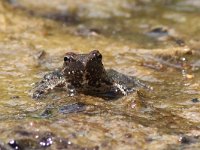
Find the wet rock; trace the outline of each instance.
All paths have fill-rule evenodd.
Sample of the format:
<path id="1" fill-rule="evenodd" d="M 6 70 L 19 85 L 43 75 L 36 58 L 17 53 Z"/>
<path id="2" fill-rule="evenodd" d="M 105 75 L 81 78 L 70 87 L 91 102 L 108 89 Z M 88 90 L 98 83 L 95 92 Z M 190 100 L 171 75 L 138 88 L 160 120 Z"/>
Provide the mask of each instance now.
<path id="1" fill-rule="evenodd" d="M 176 44 L 180 46 L 185 46 L 185 41 L 181 39 L 175 39 Z"/>
<path id="2" fill-rule="evenodd" d="M 13 8 L 18 9 L 19 9 L 25 12 L 31 16 L 46 18 L 53 20 L 58 21 L 65 23 L 70 23 L 70 24 L 74 23 L 78 23 L 79 21 L 79 20 L 76 14 L 75 14 L 71 12 L 66 11 L 65 9 L 63 10 L 53 10 L 49 11 L 41 10 L 40 8 L 38 9 L 34 9 L 30 7 L 28 7 L 26 6 L 26 2 L 22 3 L 19 1 L 13 0 L 9 0 L 7 1 Z"/>
<path id="3" fill-rule="evenodd" d="M 192 66 L 190 58 L 191 56 L 190 50 L 187 50 L 187 52 L 180 52 L 178 51 L 173 54 L 157 53 L 159 54 L 154 55 L 154 56 L 150 54 L 151 55 L 147 56 L 148 59 L 144 58 L 147 60 L 143 62 L 140 64 L 142 65 L 149 68 L 159 71 L 168 71 L 177 70 L 181 71 L 183 76 L 187 78 L 192 78 L 194 77 L 190 74 L 189 73 L 191 72 Z"/>
<path id="4" fill-rule="evenodd" d="M 34 62 L 36 66 L 39 66 L 45 63 L 47 59 L 47 53 L 43 50 L 39 50 L 32 52 L 30 55 L 30 56 L 33 60 L 33 64 Z"/>
<path id="5" fill-rule="evenodd" d="M 39 115 L 44 118 L 48 118 L 52 116 L 53 112 L 53 108 L 52 107 L 48 107 Z"/>
<path id="6" fill-rule="evenodd" d="M 79 26 L 77 30 L 75 31 L 75 35 L 84 36 L 85 37 L 94 36 L 98 36 L 100 34 L 100 30 L 96 28 L 88 28 L 84 26 Z"/>
<path id="7" fill-rule="evenodd" d="M 17 99 L 21 98 L 17 95 L 13 95 L 15 96 L 12 96 L 9 98 L 13 99 Z"/>
<path id="8" fill-rule="evenodd" d="M 169 36 L 169 34 L 168 30 L 162 27 L 158 27 L 151 29 L 148 33 L 147 31 L 147 35 L 150 37 L 158 39 L 162 37 L 162 38 L 165 37 Z"/>
<path id="9" fill-rule="evenodd" d="M 3 143 L 0 141 L 0 150 L 12 150 L 8 145 Z"/>
<path id="10" fill-rule="evenodd" d="M 59 108 L 59 112 L 62 113 L 66 114 L 71 113 L 75 113 L 84 111 L 86 109 L 86 105 L 84 103 L 78 102 L 79 103 L 75 103 L 62 106 Z"/>
<path id="11" fill-rule="evenodd" d="M 57 138 L 56 141 L 57 145 L 56 146 L 57 149 L 67 149 L 71 150 L 76 149 L 82 149 L 82 147 L 73 143 L 68 139 L 64 138 Z"/>
<path id="12" fill-rule="evenodd" d="M 196 103 L 200 102 L 200 100 L 197 98 L 193 98 L 191 101 L 194 103 Z"/>
<path id="13" fill-rule="evenodd" d="M 99 146 L 89 147 L 84 147 L 77 144 L 71 142 L 69 139 L 65 138 L 57 138 L 55 139 L 56 145 L 56 149 L 61 149 L 65 150 L 63 149 L 72 150 L 99 150 Z"/>
<path id="14" fill-rule="evenodd" d="M 132 134 L 130 133 L 126 133 L 125 136 L 127 138 L 132 138 Z"/>
<path id="15" fill-rule="evenodd" d="M 45 52 L 47 51 L 41 50 L 35 50 L 35 48 L 34 45 L 32 49 L 34 49 L 34 50 L 29 53 L 30 63 L 31 64 L 35 67 L 51 68 L 52 68 L 52 63 L 51 65 L 52 58 L 49 58 L 49 54 L 47 53 Z"/>
<path id="16" fill-rule="evenodd" d="M 57 12 L 42 14 L 38 14 L 38 16 L 39 16 L 50 19 L 57 21 L 60 21 L 66 23 L 73 24 L 71 23 L 75 24 L 79 22 L 79 21 L 78 17 L 74 14 L 71 14 L 64 11 L 59 11 L 61 12 Z"/>
<path id="17" fill-rule="evenodd" d="M 40 140 L 39 145 L 40 143 L 41 147 L 45 147 L 43 148 L 51 146 L 53 144 L 53 140 L 52 137 L 44 137 Z"/>
<path id="18" fill-rule="evenodd" d="M 16 140 L 10 140 L 8 143 L 8 145 L 12 148 L 16 150 L 21 150 L 22 148 Z"/>
<path id="19" fill-rule="evenodd" d="M 37 60 L 41 60 L 42 59 L 47 55 L 45 51 L 43 50 L 42 50 L 35 52 L 32 56 Z"/>
<path id="20" fill-rule="evenodd" d="M 37 149 L 41 149 L 51 146 L 53 144 L 54 134 L 50 133 L 51 132 L 39 133 L 35 133 L 33 132 L 31 133 L 27 131 L 22 131 L 26 133 L 24 134 L 26 135 L 21 135 L 21 137 L 16 139 L 13 139 L 8 142 L 8 144 L 12 149 L 17 150 L 26 150 Z M 23 132 L 21 131 L 20 131 L 21 134 Z"/>
<path id="21" fill-rule="evenodd" d="M 8 144 L 12 150 L 33 150 L 38 149 L 36 150 L 43 149 L 58 149 L 79 150 L 83 150 L 81 149 L 90 150 L 98 150 L 99 148 L 98 146 L 90 147 L 84 147 L 80 145 L 73 143 L 67 138 L 59 137 L 53 133 L 51 132 L 31 132 L 25 131 L 23 132 L 27 132 L 30 134 L 21 135 L 20 138 L 17 138 L 13 140 L 10 140 Z M 1 149 L 1 144 L 0 147 Z M 22 132 L 21 130 L 20 132 Z M 7 150 L 6 148 L 5 150 Z M 9 148 L 8 150 L 10 150 Z"/>
<path id="22" fill-rule="evenodd" d="M 141 64 L 142 66 L 150 68 L 157 71 L 165 71 L 166 70 L 166 66 L 165 66 L 162 64 L 158 62 L 150 61 L 145 61 L 147 62 L 142 62 Z"/>
<path id="23" fill-rule="evenodd" d="M 18 130 L 16 130 L 15 133 L 19 134 L 21 136 L 31 136 L 32 134 L 32 133 L 22 129 Z"/>
<path id="24" fill-rule="evenodd" d="M 200 69 L 200 60 L 195 61 L 192 65 L 192 70 L 195 71 L 199 71 Z"/>
<path id="25" fill-rule="evenodd" d="M 63 138 L 58 138 L 57 141 L 58 145 L 57 143 L 57 149 L 65 149 L 69 148 L 72 144 L 72 142 L 67 139 Z"/>
<path id="26" fill-rule="evenodd" d="M 181 136 L 179 140 L 181 143 L 182 144 L 189 144 L 193 143 L 200 142 L 200 136 L 193 136 L 183 135 L 185 136 Z"/>
<path id="27" fill-rule="evenodd" d="M 165 41 L 170 40 L 175 41 L 178 45 L 178 43 L 183 45 L 183 41 L 179 40 L 178 40 L 176 31 L 174 29 L 170 29 L 166 27 L 155 27 L 151 29 L 149 29 L 151 30 L 147 32 L 146 35 L 159 41 Z"/>
<path id="28" fill-rule="evenodd" d="M 30 138 L 21 138 L 23 139 L 18 139 L 9 141 L 8 145 L 14 149 L 15 150 L 27 150 L 36 149 L 40 149 L 41 147 L 38 143 L 38 141 L 34 139 Z"/>
<path id="29" fill-rule="evenodd" d="M 149 33 L 150 36 L 154 37 L 155 35 L 155 37 L 158 36 L 168 35 L 168 33 L 167 29 L 165 29 L 161 27 L 156 27 L 158 28 L 153 28 Z"/>
<path id="30" fill-rule="evenodd" d="M 178 4 L 177 2 L 178 7 L 179 7 L 183 10 L 192 11 L 193 9 L 192 10 L 193 7 L 200 8 L 200 1 L 198 0 L 184 0 L 180 1 Z"/>

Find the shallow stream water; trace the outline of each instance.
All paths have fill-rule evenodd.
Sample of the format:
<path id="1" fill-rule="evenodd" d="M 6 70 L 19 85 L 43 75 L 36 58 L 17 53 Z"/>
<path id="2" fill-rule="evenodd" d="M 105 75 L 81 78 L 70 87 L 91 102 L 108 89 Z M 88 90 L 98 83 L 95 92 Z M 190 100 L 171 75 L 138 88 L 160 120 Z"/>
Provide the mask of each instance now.
<path id="1" fill-rule="evenodd" d="M 11 149 L 42 149 L 125 149 L 200 149 L 200 0 L 165 0 L 161 1 L 155 0 L 111 0 L 107 1 L 99 0 L 90 1 L 86 0 L 75 1 L 71 0 L 58 0 L 54 1 L 42 0 L 0 0 L 0 99 L 0 148 Z M 102 54 L 105 67 L 114 69 L 125 74 L 135 76 L 150 86 L 151 90 L 140 89 L 136 92 L 114 101 L 106 101 L 94 96 L 80 95 L 73 97 L 68 97 L 64 91 L 57 91 L 49 94 L 44 100 L 34 100 L 29 96 L 29 92 L 35 82 L 39 81 L 46 73 L 62 66 L 63 57 L 66 52 L 87 53 L 94 49 L 98 49 Z M 65 106 L 73 104 L 80 104 L 80 109 L 74 112 L 62 112 Z"/>

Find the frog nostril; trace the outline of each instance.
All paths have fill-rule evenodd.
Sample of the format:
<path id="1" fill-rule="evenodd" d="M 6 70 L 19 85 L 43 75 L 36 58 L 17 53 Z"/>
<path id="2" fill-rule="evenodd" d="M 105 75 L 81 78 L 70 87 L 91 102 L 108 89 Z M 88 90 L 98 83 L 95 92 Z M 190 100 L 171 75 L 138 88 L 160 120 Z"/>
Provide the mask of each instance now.
<path id="1" fill-rule="evenodd" d="M 102 55 L 99 53 L 97 56 L 98 59 L 102 59 Z"/>

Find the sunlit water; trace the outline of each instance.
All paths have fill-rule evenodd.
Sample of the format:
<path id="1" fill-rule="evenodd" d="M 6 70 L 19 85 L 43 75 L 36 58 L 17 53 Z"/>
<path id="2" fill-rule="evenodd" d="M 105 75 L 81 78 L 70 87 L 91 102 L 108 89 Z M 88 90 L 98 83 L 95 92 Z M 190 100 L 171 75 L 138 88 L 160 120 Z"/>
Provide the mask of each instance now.
<path id="1" fill-rule="evenodd" d="M 64 144 L 74 149 L 88 148 L 93 149 L 168 149 L 183 148 L 198 149 L 200 141 L 200 84 L 199 39 L 200 33 L 198 29 L 200 22 L 199 13 L 200 3 L 194 0 L 157 2 L 145 1 L 112 1 L 108 2 L 96 1 L 86 3 L 82 1 L 78 2 L 60 0 L 56 2 L 51 2 L 44 0 L 40 2 L 23 0 L 6 2 L 2 0 L 0 4 L 0 84 L 0 129 L 1 133 L 0 138 L 1 143 L 7 143 L 12 139 L 17 140 L 30 138 L 35 140 L 47 133 L 52 139 L 46 141 L 49 145 L 42 145 L 41 141 L 36 143 L 40 146 L 50 149 L 64 148 Z M 68 98 L 65 91 L 58 91 L 49 94 L 46 99 L 35 101 L 28 94 L 34 83 L 40 80 L 44 74 L 62 66 L 63 56 L 67 52 L 85 53 L 97 48 L 103 55 L 103 61 L 106 68 L 112 68 L 125 74 L 136 76 L 150 86 L 153 90 L 146 90 L 142 89 L 136 93 L 131 94 L 115 101 L 106 101 L 100 98 L 83 95 Z M 59 111 L 62 106 L 79 102 L 85 104 L 85 110 L 80 112 L 64 114 Z M 153 28 L 163 27 L 163 33 L 151 32 Z M 188 143 L 180 138 L 189 135 Z M 72 144 L 60 142 L 60 138 L 67 140 Z M 46 114 L 46 107 L 53 108 Z M 190 67 L 183 67 L 184 63 L 189 63 Z M 163 59 L 170 54 L 173 55 L 168 59 Z M 43 50 L 47 53 L 39 57 Z M 180 40 L 184 41 L 184 45 L 180 45 Z M 32 147 L 26 143 L 25 148 Z M 172 60 L 178 58 L 178 63 Z M 187 58 L 186 62 L 180 60 Z M 176 50 L 181 54 L 176 54 Z"/>

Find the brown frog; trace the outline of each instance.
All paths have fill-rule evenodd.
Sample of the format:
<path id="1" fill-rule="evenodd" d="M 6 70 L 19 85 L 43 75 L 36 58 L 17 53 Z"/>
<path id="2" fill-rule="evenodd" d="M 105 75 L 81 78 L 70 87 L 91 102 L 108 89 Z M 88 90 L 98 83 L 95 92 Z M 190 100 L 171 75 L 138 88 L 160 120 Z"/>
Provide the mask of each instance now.
<path id="1" fill-rule="evenodd" d="M 82 93 L 87 95 L 91 95 L 101 97 L 105 99 L 114 99 L 128 94 L 134 91 L 139 87 L 148 87 L 143 83 L 134 77 L 125 75 L 116 71 L 111 69 L 105 70 L 105 69 L 102 63 L 102 55 L 98 50 L 94 50 L 87 54 L 76 54 L 72 52 L 66 54 L 64 58 L 64 62 L 62 68 L 48 74 L 46 74 L 42 80 L 36 84 L 31 93 L 33 98 L 38 99 L 42 97 L 52 90 L 57 87 L 61 87 L 65 89 L 70 97 L 78 93 Z"/>

